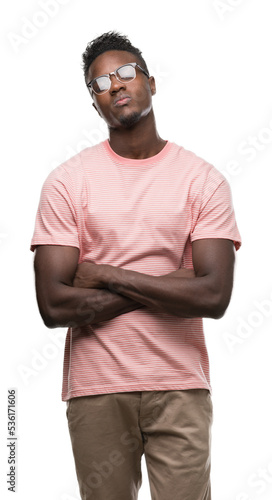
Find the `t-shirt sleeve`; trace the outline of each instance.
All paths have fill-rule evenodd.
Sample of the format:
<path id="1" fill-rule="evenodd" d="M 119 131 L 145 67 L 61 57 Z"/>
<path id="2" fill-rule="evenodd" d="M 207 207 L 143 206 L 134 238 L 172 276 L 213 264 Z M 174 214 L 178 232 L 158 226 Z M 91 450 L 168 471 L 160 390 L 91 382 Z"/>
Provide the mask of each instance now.
<path id="1" fill-rule="evenodd" d="M 228 182 L 222 175 L 218 173 L 217 180 L 213 177 L 207 181 L 202 194 L 201 202 L 196 220 L 191 233 L 191 241 L 208 238 L 223 238 L 232 240 L 237 251 L 241 245 L 241 237 L 237 225 L 232 200 L 231 190 Z"/>
<path id="2" fill-rule="evenodd" d="M 76 222 L 76 216 L 75 205 L 73 197 L 73 186 L 66 172 L 57 168 L 49 175 L 44 184 L 41 193 L 40 200 L 36 217 L 34 232 L 30 248 L 33 252 L 37 245 L 59 245 L 79 247 L 79 243 L 78 230 Z"/>

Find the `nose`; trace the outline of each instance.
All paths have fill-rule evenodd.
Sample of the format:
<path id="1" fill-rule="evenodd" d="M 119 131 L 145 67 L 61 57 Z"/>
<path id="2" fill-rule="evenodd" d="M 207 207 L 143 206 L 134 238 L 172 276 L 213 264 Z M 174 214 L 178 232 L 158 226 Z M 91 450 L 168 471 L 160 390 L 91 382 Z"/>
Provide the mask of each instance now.
<path id="1" fill-rule="evenodd" d="M 125 83 L 119 81 L 115 75 L 113 74 L 110 75 L 111 82 L 110 93 L 112 94 L 116 93 L 120 90 L 122 89 L 126 89 L 126 87 Z"/>

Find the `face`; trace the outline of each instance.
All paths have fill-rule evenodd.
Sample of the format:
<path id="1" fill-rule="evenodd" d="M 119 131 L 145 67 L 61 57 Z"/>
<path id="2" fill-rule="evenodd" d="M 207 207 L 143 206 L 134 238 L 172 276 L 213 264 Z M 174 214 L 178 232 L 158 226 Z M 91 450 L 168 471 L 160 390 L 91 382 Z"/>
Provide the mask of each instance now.
<path id="1" fill-rule="evenodd" d="M 155 93 L 155 82 L 153 77 L 148 78 L 139 68 L 136 68 L 136 77 L 133 81 L 126 83 L 119 82 L 113 74 L 111 77 L 111 87 L 105 94 L 99 95 L 92 93 L 93 105 L 99 114 L 106 122 L 109 128 L 129 128 L 138 122 L 143 117 L 149 114 L 152 108 L 152 97 Z M 96 58 L 90 66 L 87 79 L 88 82 L 101 75 L 108 74 L 124 64 L 132 62 L 136 62 L 141 65 L 141 63 L 135 55 L 129 52 L 116 50 L 105 52 Z"/>

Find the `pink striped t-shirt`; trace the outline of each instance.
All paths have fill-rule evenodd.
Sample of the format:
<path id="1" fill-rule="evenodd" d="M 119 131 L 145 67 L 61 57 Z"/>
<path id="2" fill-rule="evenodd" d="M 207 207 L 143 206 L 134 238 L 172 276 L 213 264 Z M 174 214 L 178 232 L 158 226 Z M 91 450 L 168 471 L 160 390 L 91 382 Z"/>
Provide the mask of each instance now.
<path id="1" fill-rule="evenodd" d="M 191 152 L 169 141 L 158 155 L 142 160 L 128 159 L 117 155 L 106 141 L 85 149 L 52 171 L 46 180 L 42 190 L 31 247 L 33 251 L 37 245 L 65 245 L 78 247 L 80 252 L 79 262 L 90 260 L 98 264 L 103 263 L 152 275 L 163 275 L 183 267 L 192 268 L 192 241 L 205 238 L 224 238 L 233 240 L 236 250 L 242 245 L 236 223 L 229 186 L 224 176 L 211 165 Z M 145 307 L 97 324 L 68 329 L 65 346 L 62 397 L 64 401 L 77 396 L 133 391 L 176 390 L 199 388 L 210 389 L 209 363 L 201 318 L 181 318 L 160 312 L 150 311 Z"/>

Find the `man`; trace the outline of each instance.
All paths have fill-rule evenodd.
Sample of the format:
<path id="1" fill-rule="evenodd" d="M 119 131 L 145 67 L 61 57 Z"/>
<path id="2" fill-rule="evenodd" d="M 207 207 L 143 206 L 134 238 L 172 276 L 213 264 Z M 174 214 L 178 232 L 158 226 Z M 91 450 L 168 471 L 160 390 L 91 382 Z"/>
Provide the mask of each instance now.
<path id="1" fill-rule="evenodd" d="M 233 210 L 229 187 L 223 176 L 211 165 L 184 148 L 161 138 L 157 132 L 151 100 L 156 91 L 154 78 L 149 73 L 141 52 L 125 37 L 111 31 L 102 35 L 88 45 L 83 55 L 85 81 L 92 98 L 94 107 L 107 124 L 110 138 L 91 148 L 87 148 L 55 169 L 48 177 L 43 187 L 31 249 L 35 252 L 35 268 L 37 299 L 42 318 L 48 327 L 68 327 L 65 350 L 62 399 L 67 402 L 67 415 L 77 475 L 82 499 L 125 500 L 136 499 L 141 485 L 141 456 L 145 454 L 152 500 L 210 500 L 210 442 L 212 411 L 209 365 L 202 325 L 202 317 L 220 318 L 228 306 L 233 284 L 234 252 L 241 244 Z"/>

